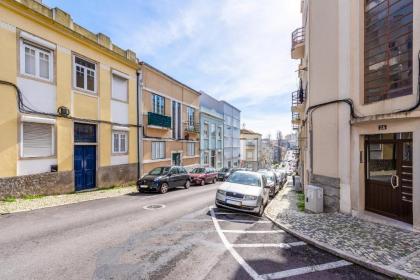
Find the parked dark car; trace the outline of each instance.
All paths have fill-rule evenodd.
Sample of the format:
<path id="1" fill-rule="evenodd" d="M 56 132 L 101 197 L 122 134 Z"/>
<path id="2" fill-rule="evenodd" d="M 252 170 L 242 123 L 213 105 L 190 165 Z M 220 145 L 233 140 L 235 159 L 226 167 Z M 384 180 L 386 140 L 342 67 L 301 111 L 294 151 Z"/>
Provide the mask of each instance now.
<path id="1" fill-rule="evenodd" d="M 218 171 L 217 178 L 220 181 L 224 181 L 226 177 L 226 175 L 229 171 L 230 169 L 225 167 L 223 168 L 222 168 Z"/>
<path id="2" fill-rule="evenodd" d="M 170 189 L 176 188 L 182 186 L 188 189 L 191 183 L 190 177 L 188 173 L 184 167 L 176 166 L 166 166 L 154 168 L 146 175 L 137 181 L 138 192 L 158 192 L 164 194 Z"/>
<path id="3" fill-rule="evenodd" d="M 210 167 L 197 167 L 199 168 L 194 168 L 190 173 L 191 182 L 194 184 L 203 186 L 207 183 L 216 183 L 218 174 L 214 168 Z"/>

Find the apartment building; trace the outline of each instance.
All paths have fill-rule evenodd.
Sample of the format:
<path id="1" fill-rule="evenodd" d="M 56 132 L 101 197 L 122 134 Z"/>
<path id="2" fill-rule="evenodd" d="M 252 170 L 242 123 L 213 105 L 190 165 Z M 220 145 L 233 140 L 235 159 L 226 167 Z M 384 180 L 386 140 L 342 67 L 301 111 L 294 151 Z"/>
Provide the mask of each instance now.
<path id="1" fill-rule="evenodd" d="M 224 156 L 224 166 L 229 168 L 234 167 L 238 167 L 240 163 L 240 117 L 241 111 L 225 101 L 220 101 L 223 105 L 224 129 L 224 146 L 223 150 Z"/>
<path id="2" fill-rule="evenodd" d="M 248 129 L 244 128 L 240 130 L 240 167 L 252 169 L 253 171 L 257 171 L 258 169 L 262 168 L 261 160 L 262 148 L 262 136 L 261 134 Z"/>
<path id="3" fill-rule="evenodd" d="M 223 159 L 224 127 L 223 104 L 216 99 L 201 91 L 200 102 L 200 127 L 201 131 L 200 146 L 200 156 L 201 160 L 200 162 L 202 166 L 210 166 L 218 169 L 223 167 Z"/>
<path id="4" fill-rule="evenodd" d="M 262 168 L 271 168 L 274 160 L 274 146 L 272 143 L 271 139 L 267 138 L 263 138 L 261 142 L 261 164 Z"/>
<path id="5" fill-rule="evenodd" d="M 135 180 L 138 174 L 138 131 L 136 110 L 138 98 L 136 94 L 137 80 L 137 60 L 134 52 L 122 49 L 112 43 L 109 37 L 103 34 L 94 34 L 73 21 L 71 16 L 58 8 L 50 9 L 39 1 L 28 0 L 24 1 L 4 0 L 0 2 L 0 40 L 1 44 L 0 57 L 1 64 L 0 71 L 0 128 L 3 135 L 0 139 L 0 197 L 9 196 L 21 196 L 29 194 L 45 194 L 66 193 L 99 187 L 106 187 Z"/>
<path id="6" fill-rule="evenodd" d="M 300 86 L 292 95 L 292 124 L 297 131 L 300 150 L 300 173 L 306 183 L 324 187 L 324 202 L 327 211 L 339 211 L 420 231 L 420 142 L 419 77 L 420 21 L 420 2 L 411 0 L 367 0 L 345 1 L 328 0 L 320 1 L 303 0 L 302 5 L 302 26 L 292 33 L 292 58 L 300 60 L 299 70 Z"/>
<path id="7" fill-rule="evenodd" d="M 142 108 L 139 112 L 143 119 L 144 131 L 142 149 L 143 150 L 142 173 L 147 173 L 152 169 L 159 166 L 180 165 L 190 168 L 200 165 L 200 149 L 199 136 L 200 130 L 199 125 L 200 93 L 178 81 L 147 63 L 141 62 L 140 64 L 142 79 L 141 91 L 142 99 Z"/>

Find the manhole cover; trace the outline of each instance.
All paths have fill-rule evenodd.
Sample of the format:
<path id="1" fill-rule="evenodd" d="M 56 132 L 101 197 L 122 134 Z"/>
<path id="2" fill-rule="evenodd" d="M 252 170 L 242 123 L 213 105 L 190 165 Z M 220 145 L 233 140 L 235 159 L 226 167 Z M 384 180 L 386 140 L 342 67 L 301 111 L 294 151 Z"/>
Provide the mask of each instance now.
<path id="1" fill-rule="evenodd" d="M 167 207 L 166 206 L 161 204 L 153 204 L 151 205 L 147 205 L 143 207 L 146 210 L 153 210 L 163 208 Z"/>

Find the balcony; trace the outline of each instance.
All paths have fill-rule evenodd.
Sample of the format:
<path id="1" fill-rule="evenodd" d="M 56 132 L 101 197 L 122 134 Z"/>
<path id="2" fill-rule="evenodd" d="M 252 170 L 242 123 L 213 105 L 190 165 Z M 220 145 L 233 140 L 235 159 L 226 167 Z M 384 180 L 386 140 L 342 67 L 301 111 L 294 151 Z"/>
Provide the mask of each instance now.
<path id="1" fill-rule="evenodd" d="M 300 114 L 297 112 L 292 112 L 292 128 L 295 130 L 299 129 L 300 125 L 301 127 L 302 121 L 300 117 Z"/>
<path id="2" fill-rule="evenodd" d="M 154 113 L 152 112 L 148 112 L 148 127 L 152 128 L 165 129 L 171 129 L 171 117 Z"/>
<path id="3" fill-rule="evenodd" d="M 292 112 L 303 113 L 305 109 L 305 105 L 306 98 L 305 91 L 302 89 L 299 90 L 294 92 L 292 92 L 292 105 L 291 110 Z"/>
<path id="4" fill-rule="evenodd" d="M 300 59 L 304 57 L 305 47 L 305 30 L 303 27 L 299 28 L 298 28 L 292 32 L 292 42 L 291 55 L 292 59 Z"/>
<path id="5" fill-rule="evenodd" d="M 184 127 L 184 131 L 188 133 L 200 134 L 198 133 L 200 133 L 200 124 L 198 123 L 192 123 L 192 124 L 188 122 L 185 122 L 183 123 Z"/>

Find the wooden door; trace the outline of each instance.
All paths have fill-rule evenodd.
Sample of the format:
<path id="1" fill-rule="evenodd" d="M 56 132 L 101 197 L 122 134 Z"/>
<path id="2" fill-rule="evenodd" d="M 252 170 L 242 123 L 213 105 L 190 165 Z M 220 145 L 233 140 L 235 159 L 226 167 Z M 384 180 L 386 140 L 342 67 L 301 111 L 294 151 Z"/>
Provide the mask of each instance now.
<path id="1" fill-rule="evenodd" d="M 412 152 L 412 142 L 411 138 L 405 139 L 399 134 L 388 134 L 390 137 L 368 137 L 365 146 L 366 155 L 365 166 L 366 173 L 365 174 L 366 186 L 365 191 L 365 206 L 366 210 L 409 223 L 412 223 Z"/>

